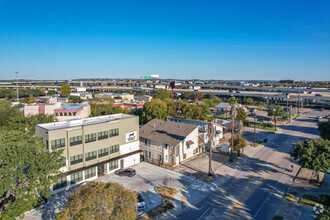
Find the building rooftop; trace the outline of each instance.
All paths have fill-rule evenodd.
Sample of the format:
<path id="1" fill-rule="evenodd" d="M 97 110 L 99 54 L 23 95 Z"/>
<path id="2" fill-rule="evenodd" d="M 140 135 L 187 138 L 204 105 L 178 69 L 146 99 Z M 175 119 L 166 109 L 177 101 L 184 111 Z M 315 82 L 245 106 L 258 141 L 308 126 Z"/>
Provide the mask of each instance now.
<path id="1" fill-rule="evenodd" d="M 84 103 L 80 104 L 65 104 L 63 108 L 64 109 L 66 110 L 71 109 L 78 109 L 86 105 L 87 105 L 87 103 Z"/>
<path id="2" fill-rule="evenodd" d="M 118 114 L 115 114 L 103 116 L 94 117 L 82 119 L 73 119 L 65 121 L 58 122 L 54 122 L 42 124 L 37 124 L 36 126 L 40 127 L 47 130 L 54 130 L 73 127 L 79 126 L 83 126 L 101 123 L 113 121 L 127 118 L 138 117 L 138 116 L 126 114 L 120 114 L 122 113 Z"/>
<path id="3" fill-rule="evenodd" d="M 165 121 L 158 119 L 154 119 L 149 122 L 141 127 L 139 133 L 140 137 L 155 141 L 161 143 L 163 143 L 175 146 L 177 145 L 183 140 L 192 132 L 199 126 L 195 125 L 175 122 Z"/>

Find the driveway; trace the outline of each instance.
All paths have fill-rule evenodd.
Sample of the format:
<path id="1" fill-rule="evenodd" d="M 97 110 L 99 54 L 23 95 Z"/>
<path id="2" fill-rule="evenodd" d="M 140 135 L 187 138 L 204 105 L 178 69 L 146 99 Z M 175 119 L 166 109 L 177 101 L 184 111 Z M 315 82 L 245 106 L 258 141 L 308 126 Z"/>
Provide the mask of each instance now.
<path id="1" fill-rule="evenodd" d="M 194 177 L 194 178 L 199 179 L 208 175 L 209 165 L 209 152 L 205 153 L 197 156 L 196 157 L 184 162 L 173 169 L 175 171 L 181 174 L 182 174 Z M 214 150 L 212 156 L 212 171 L 217 175 L 220 170 L 219 168 L 221 167 L 228 161 L 229 157 L 218 153 Z"/>

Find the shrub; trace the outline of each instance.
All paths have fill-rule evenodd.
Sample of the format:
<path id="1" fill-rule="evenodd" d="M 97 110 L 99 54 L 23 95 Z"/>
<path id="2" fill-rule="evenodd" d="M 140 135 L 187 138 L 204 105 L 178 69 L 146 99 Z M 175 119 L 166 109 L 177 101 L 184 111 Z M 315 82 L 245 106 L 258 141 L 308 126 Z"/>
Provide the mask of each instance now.
<path id="1" fill-rule="evenodd" d="M 326 206 L 330 207 L 330 195 L 324 194 L 323 194 L 319 195 L 319 197 L 320 203 Z"/>

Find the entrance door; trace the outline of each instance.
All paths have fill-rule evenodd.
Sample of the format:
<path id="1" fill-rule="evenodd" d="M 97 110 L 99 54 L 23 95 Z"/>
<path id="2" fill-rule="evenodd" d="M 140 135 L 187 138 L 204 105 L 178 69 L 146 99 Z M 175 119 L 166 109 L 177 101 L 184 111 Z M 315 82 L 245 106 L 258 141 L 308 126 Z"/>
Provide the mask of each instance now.
<path id="1" fill-rule="evenodd" d="M 104 164 L 103 164 L 101 165 L 100 165 L 97 167 L 98 171 L 98 177 L 105 175 Z"/>
<path id="2" fill-rule="evenodd" d="M 120 169 L 123 169 L 124 167 L 124 159 L 121 159 L 120 162 Z"/>

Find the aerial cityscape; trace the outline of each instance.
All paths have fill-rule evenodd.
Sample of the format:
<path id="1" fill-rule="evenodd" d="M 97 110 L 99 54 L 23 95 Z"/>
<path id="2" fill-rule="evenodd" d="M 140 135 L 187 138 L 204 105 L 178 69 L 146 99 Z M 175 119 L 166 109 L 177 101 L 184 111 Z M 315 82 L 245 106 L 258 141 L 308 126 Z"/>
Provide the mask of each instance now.
<path id="1" fill-rule="evenodd" d="M 49 1 L 34 0 L 30 1 L 2 1 L 0 5 L 0 219 L 46 220 L 51 219 L 163 219 L 212 220 L 247 219 L 270 220 L 330 220 L 330 31 L 330 2 L 321 0 L 313 2 L 299 1 L 144 1 Z"/>

